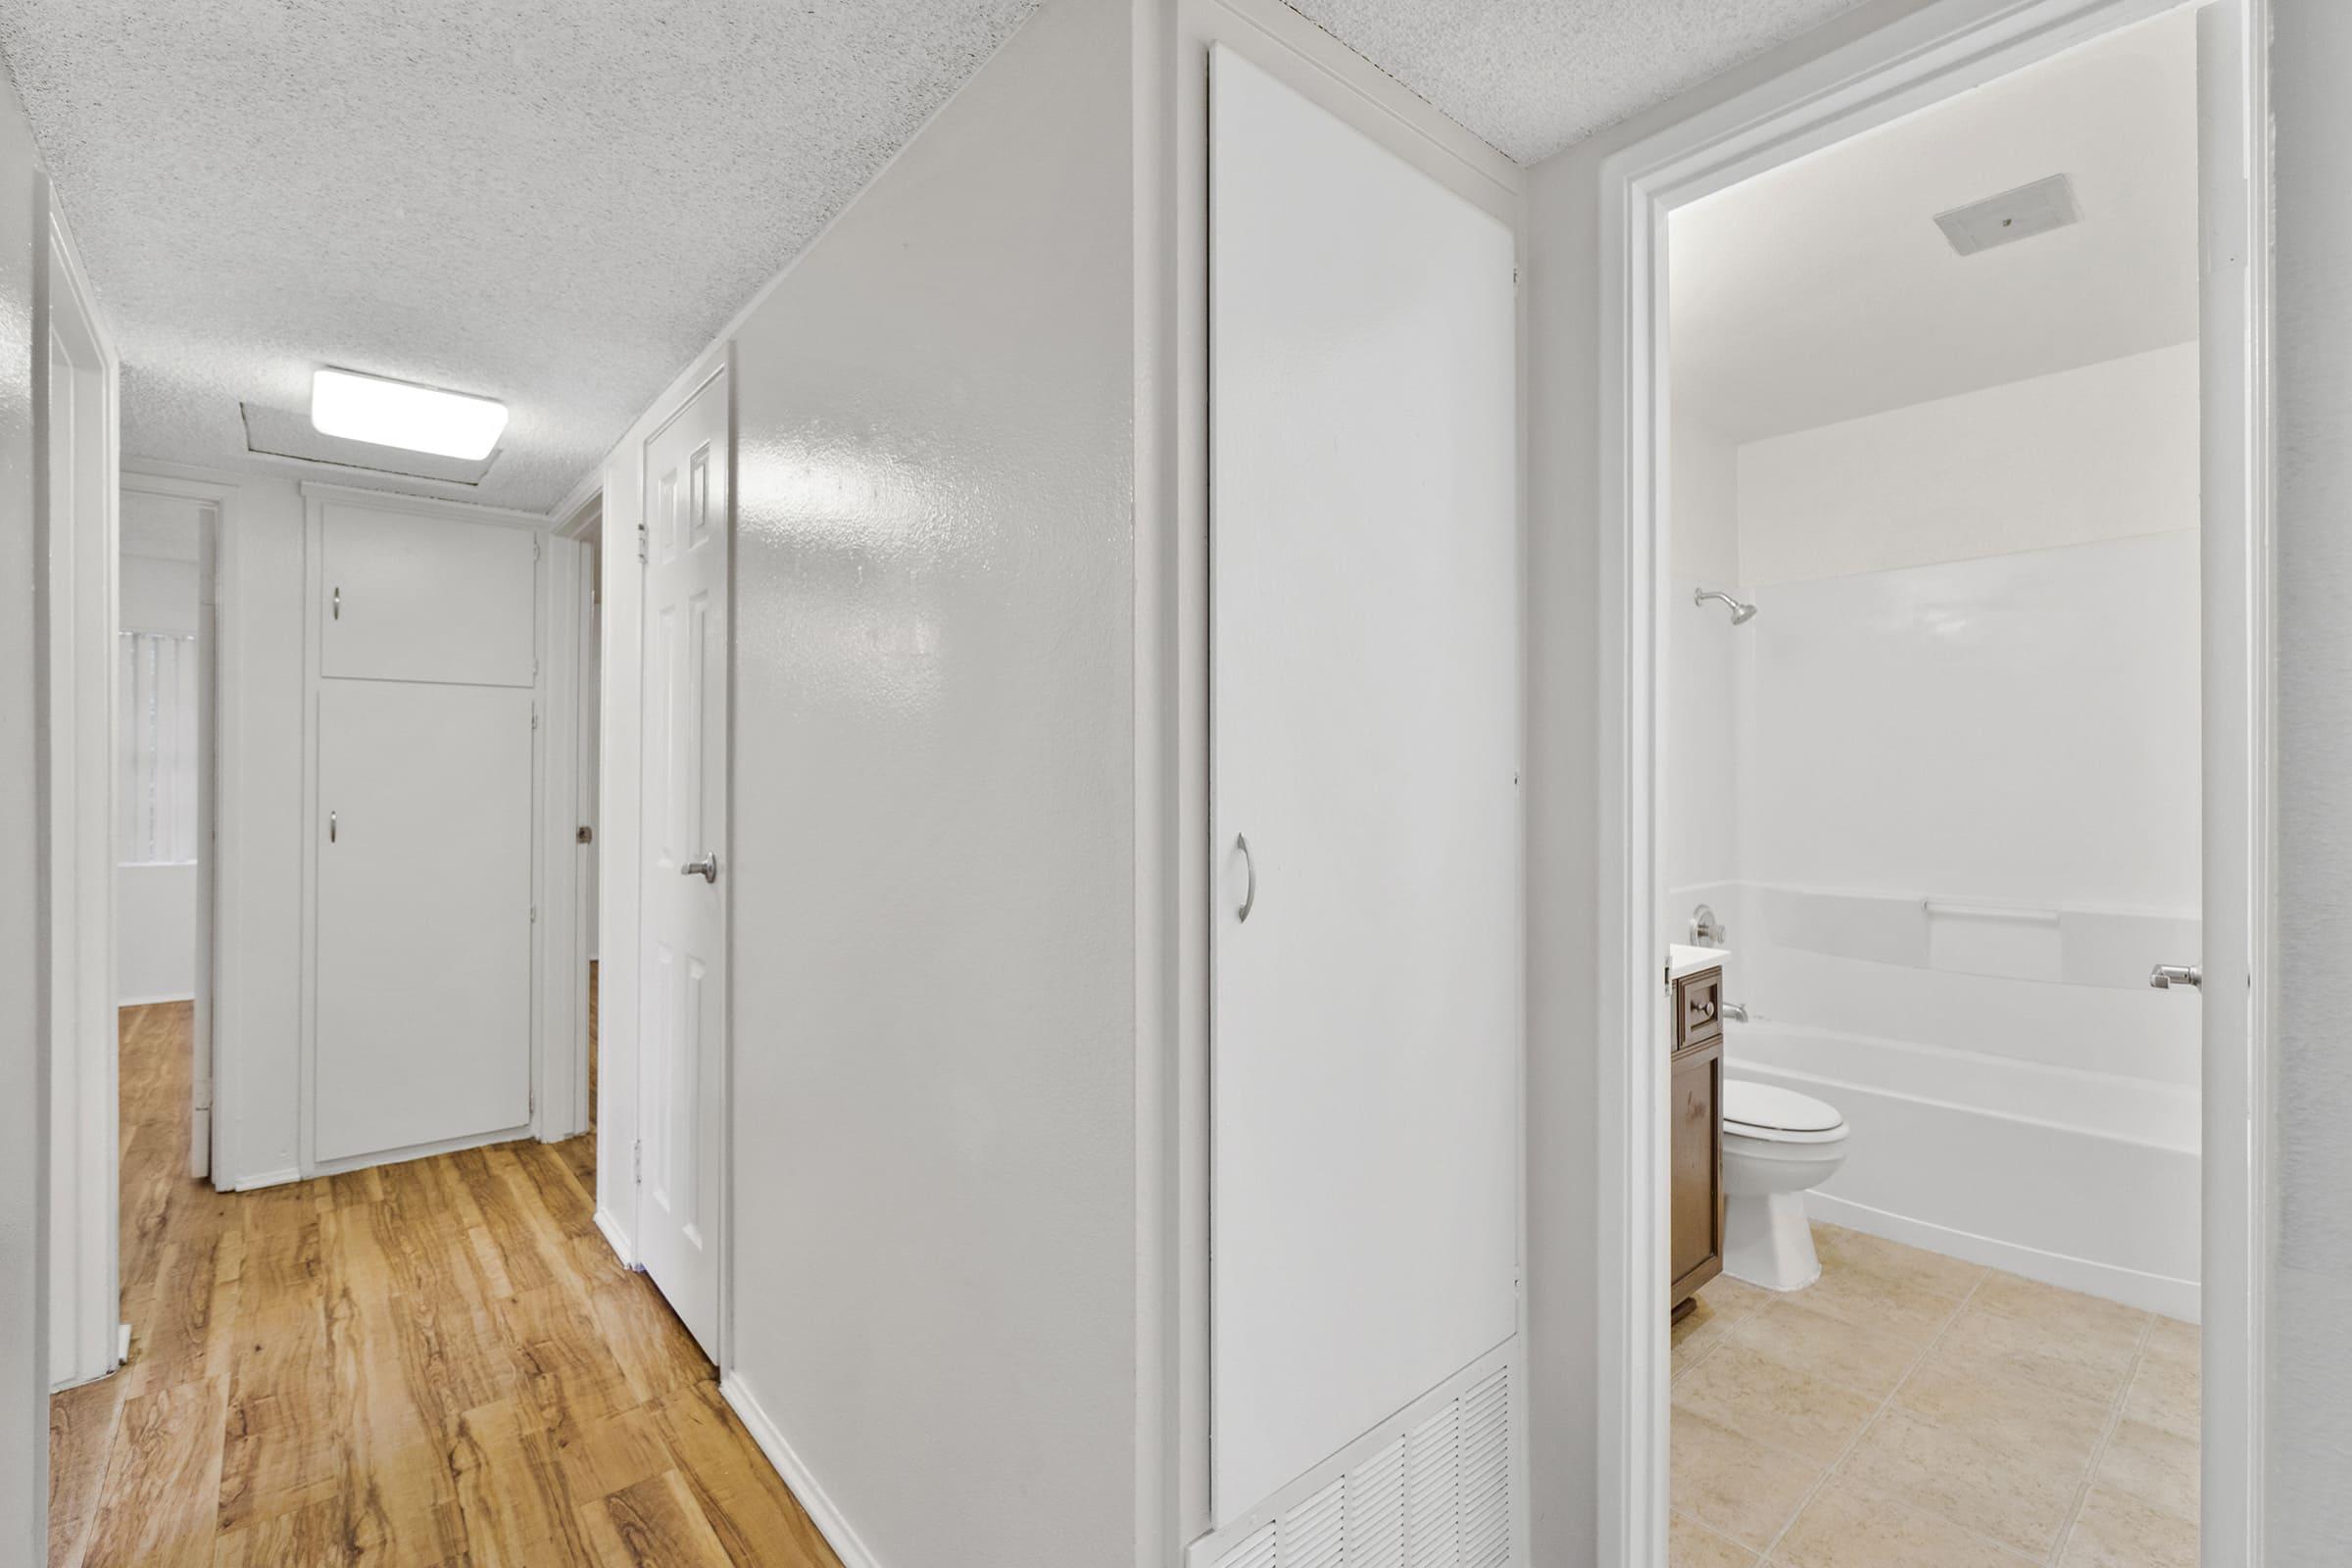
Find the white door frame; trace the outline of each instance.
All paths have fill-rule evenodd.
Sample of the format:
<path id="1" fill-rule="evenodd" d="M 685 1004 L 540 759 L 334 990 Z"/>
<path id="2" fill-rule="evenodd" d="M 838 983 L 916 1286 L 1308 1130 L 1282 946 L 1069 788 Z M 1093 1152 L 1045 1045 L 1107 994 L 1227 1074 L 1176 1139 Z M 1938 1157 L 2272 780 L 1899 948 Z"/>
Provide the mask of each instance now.
<path id="1" fill-rule="evenodd" d="M 52 1343 L 41 1348 L 57 1387 L 86 1382 L 112 1372 L 120 1361 L 118 1026 L 115 941 L 119 534 L 118 358 L 62 215 L 50 211 L 36 267 L 43 294 L 33 354 L 38 418 L 34 459 L 47 528 L 49 582 L 50 767 L 52 1027 L 51 1268 Z M 67 471 L 61 474 L 52 442 L 63 439 Z"/>
<path id="2" fill-rule="evenodd" d="M 190 1112 L 204 1127 L 205 1148 L 191 1148 L 190 1175 L 209 1180 L 221 1170 L 223 1129 L 232 1124 L 230 1074 L 223 1073 L 218 1040 L 235 1035 L 243 1017 L 234 996 L 220 988 L 221 975 L 239 973 L 234 951 L 235 922 L 224 918 L 242 897 L 236 878 L 234 749 L 221 747 L 220 737 L 236 733 L 232 706 L 241 662 L 236 632 L 239 621 L 231 596 L 233 575 L 222 568 L 234 549 L 235 486 L 190 475 L 202 471 L 142 463 L 122 467 L 121 492 L 194 501 L 202 510 L 199 583 L 201 647 L 206 650 L 199 690 L 201 746 L 198 835 L 197 999 Z"/>
<path id="3" fill-rule="evenodd" d="M 545 1021 L 541 1002 L 547 948 L 543 918 L 547 865 L 543 849 L 548 743 L 549 572 L 545 547 L 549 520 L 544 514 L 304 479 L 297 485 L 304 504 L 304 639 L 302 934 L 297 1152 L 302 1179 L 412 1159 L 517 1138 L 520 1128 L 330 1159 L 316 1154 L 317 1114 L 318 857 L 320 834 L 318 721 L 321 681 L 321 629 L 327 602 L 322 554 L 325 508 L 332 504 L 534 533 L 541 547 L 534 576 L 534 750 L 530 1057 L 531 1108 L 526 1128 L 533 1137 L 541 1126 Z"/>
<path id="4" fill-rule="evenodd" d="M 541 1008 L 544 1017 L 540 1139 L 552 1143 L 588 1131 L 590 1071 L 587 966 L 591 892 L 576 831 L 591 818 L 585 809 L 593 757 L 583 755 L 583 741 L 592 731 L 588 705 L 599 699 L 585 684 L 588 627 L 585 608 L 596 578 L 601 540 L 602 491 L 555 516 L 548 547 L 545 765 L 543 947 L 545 956 Z M 589 855 L 603 856 L 603 844 L 587 845 Z"/>
<path id="5" fill-rule="evenodd" d="M 1652 1568 L 1664 1562 L 1668 1497 L 1666 1192 L 1660 955 L 1655 951 L 1657 744 L 1668 460 L 1667 219 L 1676 207 L 2004 75 L 2102 33 L 2180 6 L 2182 0 L 1940 0 L 1619 150 L 1600 166 L 1601 869 L 1599 896 L 1596 1435 L 1599 1561 Z M 2245 882 L 2246 1041 L 2235 1060 L 2207 1060 L 2204 1561 L 2215 1567 L 2260 1563 L 2262 1287 L 2267 1235 L 2261 1065 L 2268 1057 L 2264 920 L 2269 883 L 2266 844 L 2271 780 L 2266 671 L 2271 635 L 2263 574 L 2271 558 L 2266 458 L 2220 503 L 2207 485 L 2207 562 L 2221 549 L 2245 570 L 2250 659 L 2234 689 L 2206 688 L 2246 716 L 2245 832 L 2217 850 L 2209 804 L 2206 876 L 2236 870 Z M 2266 125 L 2267 0 L 2223 0 L 2239 30 L 2246 190 L 2223 240 L 2266 258 L 2270 172 Z M 2267 266 L 2245 270 L 2247 318 L 2236 361 L 2247 395 L 2242 450 L 2267 455 Z M 2207 930 L 2206 954 L 2222 952 L 2230 934 Z"/>
<path id="6" fill-rule="evenodd" d="M 555 511 L 563 531 L 577 534 L 594 509 L 602 584 L 598 760 L 598 835 L 601 868 L 598 884 L 599 1008 L 596 1222 L 625 1267 L 643 1269 L 636 1239 L 639 1208 L 636 1152 L 639 1138 L 638 1017 L 643 919 L 641 890 L 644 624 L 645 445 L 715 376 L 729 376 L 727 516 L 729 551 L 729 823 L 732 819 L 735 691 L 733 544 L 737 514 L 738 439 L 732 338 L 724 332 L 643 412 L 591 478 Z M 732 1072 L 733 876 L 726 875 L 728 977 L 722 1011 L 728 1035 L 721 1050 L 725 1111 L 716 1130 L 719 1144 L 717 1364 L 725 1387 L 734 1364 L 733 1261 Z M 731 839 L 716 847 L 723 867 L 733 865 Z"/>

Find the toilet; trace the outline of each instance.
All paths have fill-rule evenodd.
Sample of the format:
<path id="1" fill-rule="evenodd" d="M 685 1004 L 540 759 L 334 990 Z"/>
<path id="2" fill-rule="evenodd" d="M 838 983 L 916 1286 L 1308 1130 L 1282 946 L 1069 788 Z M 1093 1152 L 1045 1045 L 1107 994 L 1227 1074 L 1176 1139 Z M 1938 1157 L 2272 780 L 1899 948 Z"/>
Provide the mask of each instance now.
<path id="1" fill-rule="evenodd" d="M 1838 1109 L 1824 1102 L 1773 1084 L 1727 1077 L 1723 1087 L 1724 1273 L 1774 1292 L 1797 1291 L 1817 1281 L 1821 1271 L 1806 1214 L 1804 1194 L 1832 1177 L 1843 1162 L 1848 1129 Z"/>

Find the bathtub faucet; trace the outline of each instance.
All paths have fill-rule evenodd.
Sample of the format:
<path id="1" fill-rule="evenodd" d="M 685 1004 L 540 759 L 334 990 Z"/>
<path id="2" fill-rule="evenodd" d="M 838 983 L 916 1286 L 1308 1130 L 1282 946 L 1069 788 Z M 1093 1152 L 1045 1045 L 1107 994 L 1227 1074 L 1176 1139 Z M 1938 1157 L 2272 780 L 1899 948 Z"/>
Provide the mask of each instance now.
<path id="1" fill-rule="evenodd" d="M 1749 1020 L 1749 1010 L 1745 1004 L 1728 1002 L 1724 1002 L 1719 1004 L 1719 1016 L 1724 1019 L 1745 1023 Z"/>

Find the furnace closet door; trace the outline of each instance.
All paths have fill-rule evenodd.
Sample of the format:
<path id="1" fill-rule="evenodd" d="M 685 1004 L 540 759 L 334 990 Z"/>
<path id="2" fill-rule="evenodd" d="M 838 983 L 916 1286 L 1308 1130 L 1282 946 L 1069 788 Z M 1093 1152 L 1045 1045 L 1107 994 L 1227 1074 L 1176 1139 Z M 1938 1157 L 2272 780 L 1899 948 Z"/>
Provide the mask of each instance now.
<path id="1" fill-rule="evenodd" d="M 1227 50 L 1212 55 L 1210 115 L 1211 1067 L 1210 1422 L 1212 1513 L 1226 1525 L 1505 1344 L 1516 1334 L 1520 1169 L 1521 956 L 1514 237 L 1505 224 Z"/>
<path id="2" fill-rule="evenodd" d="M 522 1129 L 530 1118 L 533 693 L 527 688 L 331 679 L 320 683 L 318 702 L 318 800 L 315 1158 L 328 1162 Z"/>

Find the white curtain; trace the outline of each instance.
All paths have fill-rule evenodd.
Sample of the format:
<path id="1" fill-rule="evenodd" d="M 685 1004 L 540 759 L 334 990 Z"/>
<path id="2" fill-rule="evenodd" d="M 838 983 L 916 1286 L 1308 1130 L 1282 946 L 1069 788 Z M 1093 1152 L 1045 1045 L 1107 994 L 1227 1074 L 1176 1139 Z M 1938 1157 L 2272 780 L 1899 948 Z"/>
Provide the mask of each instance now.
<path id="1" fill-rule="evenodd" d="M 120 759 L 124 774 L 119 800 L 118 856 L 122 863 L 190 863 L 196 859 L 197 805 L 197 661 L 193 634 L 124 631 L 121 636 L 122 744 Z"/>

